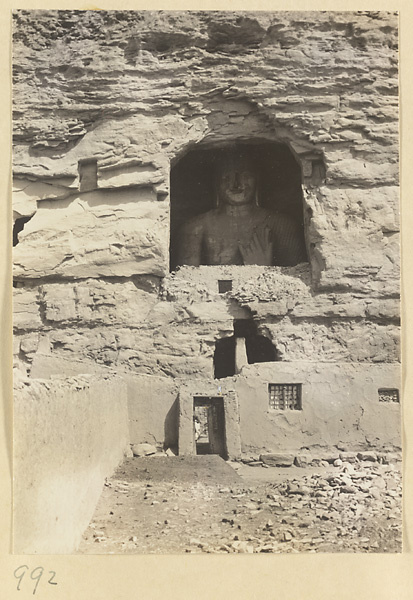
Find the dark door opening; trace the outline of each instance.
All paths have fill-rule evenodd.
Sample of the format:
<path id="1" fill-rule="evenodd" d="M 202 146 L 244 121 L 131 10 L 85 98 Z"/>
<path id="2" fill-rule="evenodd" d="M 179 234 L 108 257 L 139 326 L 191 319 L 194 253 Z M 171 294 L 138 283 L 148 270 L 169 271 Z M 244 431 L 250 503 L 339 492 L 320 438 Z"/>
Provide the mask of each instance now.
<path id="1" fill-rule="evenodd" d="M 280 360 L 275 347 L 270 339 L 262 335 L 258 334 L 256 323 L 250 319 L 239 319 L 234 321 L 234 335 L 229 337 L 216 340 L 214 356 L 214 378 L 219 379 L 232 376 L 240 372 L 245 355 L 249 365 L 260 362 L 271 362 Z M 244 346 L 235 344 L 240 338 L 244 340 Z"/>
<path id="2" fill-rule="evenodd" d="M 195 449 L 197 455 L 214 454 L 219 454 L 222 458 L 227 459 L 224 406 L 222 397 L 194 397 L 194 427 Z"/>
<path id="3" fill-rule="evenodd" d="M 235 337 L 232 336 L 228 338 L 223 338 L 216 341 L 214 357 L 214 377 L 217 379 L 235 375 Z"/>

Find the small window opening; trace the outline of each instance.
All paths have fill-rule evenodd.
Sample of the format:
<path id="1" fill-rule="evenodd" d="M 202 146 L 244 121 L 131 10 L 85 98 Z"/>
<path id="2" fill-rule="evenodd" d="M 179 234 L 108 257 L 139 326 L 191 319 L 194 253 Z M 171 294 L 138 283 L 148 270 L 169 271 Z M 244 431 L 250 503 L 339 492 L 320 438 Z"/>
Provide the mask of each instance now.
<path id="1" fill-rule="evenodd" d="M 382 388 L 378 390 L 379 397 L 379 401 L 382 402 L 393 402 L 398 403 L 400 402 L 399 395 L 399 390 L 395 388 Z"/>
<path id="2" fill-rule="evenodd" d="M 302 384 L 269 384 L 268 388 L 269 392 L 269 408 L 275 410 L 301 410 L 302 408 L 301 392 Z"/>
<path id="3" fill-rule="evenodd" d="M 218 290 L 220 294 L 222 294 L 228 292 L 232 290 L 232 280 L 218 280 Z"/>
<path id="4" fill-rule="evenodd" d="M 84 192 L 89 191 L 97 189 L 98 185 L 97 174 L 97 159 L 85 159 L 78 162 L 79 182 L 79 191 Z"/>
<path id="5" fill-rule="evenodd" d="M 13 229 L 13 247 L 17 246 L 19 242 L 19 233 L 23 230 L 26 223 L 31 219 L 33 215 L 32 216 L 28 216 L 17 218 L 14 224 Z"/>

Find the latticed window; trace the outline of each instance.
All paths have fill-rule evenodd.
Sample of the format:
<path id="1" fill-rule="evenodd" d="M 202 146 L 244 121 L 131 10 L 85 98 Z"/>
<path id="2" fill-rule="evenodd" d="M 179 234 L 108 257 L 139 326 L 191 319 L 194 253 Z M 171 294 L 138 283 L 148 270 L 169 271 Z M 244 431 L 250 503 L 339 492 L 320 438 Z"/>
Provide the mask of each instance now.
<path id="1" fill-rule="evenodd" d="M 301 384 L 269 384 L 269 408 L 277 410 L 301 410 L 302 406 L 301 399 Z"/>
<path id="2" fill-rule="evenodd" d="M 400 401 L 399 398 L 399 389 L 383 388 L 378 390 L 379 397 L 379 401 L 382 402 L 394 402 L 398 403 Z"/>

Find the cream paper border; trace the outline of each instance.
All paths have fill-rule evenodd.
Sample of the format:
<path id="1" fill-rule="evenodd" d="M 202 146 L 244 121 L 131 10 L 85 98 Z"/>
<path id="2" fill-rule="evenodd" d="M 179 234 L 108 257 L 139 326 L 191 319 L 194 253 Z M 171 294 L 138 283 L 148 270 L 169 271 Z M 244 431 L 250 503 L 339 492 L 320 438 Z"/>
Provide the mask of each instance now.
<path id="1" fill-rule="evenodd" d="M 403 600 L 413 599 L 413 485 L 412 448 L 413 440 L 412 375 L 408 365 L 412 358 L 412 323 L 407 311 L 413 296 L 413 209 L 410 191 L 413 187 L 413 169 L 410 163 L 413 156 L 413 116 L 412 111 L 413 77 L 413 4 L 410 0 L 390 1 L 343 1 L 297 0 L 287 3 L 280 0 L 265 1 L 229 0 L 153 0 L 149 3 L 138 0 L 97 0 L 98 6 L 79 2 L 34 0 L 3 0 L 0 9 L 0 38 L 1 102 L 0 137 L 1 209 L 0 230 L 2 250 L 0 261 L 0 310 L 2 342 L 0 349 L 0 387 L 3 403 L 0 418 L 0 596 L 3 600 L 34 598 L 64 600 L 222 600 Z M 88 555 L 60 556 L 17 556 L 11 554 L 11 454 L 12 432 L 11 357 L 11 210 L 10 183 L 11 161 L 10 136 L 11 13 L 11 9 L 98 9 L 233 10 L 398 10 L 400 15 L 401 58 L 400 63 L 401 91 L 402 209 L 403 337 L 404 489 L 404 553 L 400 555 L 350 554 L 236 555 L 124 556 L 92 556 Z M 56 571 L 57 586 L 48 585 L 42 578 L 34 597 L 32 583 L 27 579 L 18 593 L 13 572 L 21 564 Z"/>

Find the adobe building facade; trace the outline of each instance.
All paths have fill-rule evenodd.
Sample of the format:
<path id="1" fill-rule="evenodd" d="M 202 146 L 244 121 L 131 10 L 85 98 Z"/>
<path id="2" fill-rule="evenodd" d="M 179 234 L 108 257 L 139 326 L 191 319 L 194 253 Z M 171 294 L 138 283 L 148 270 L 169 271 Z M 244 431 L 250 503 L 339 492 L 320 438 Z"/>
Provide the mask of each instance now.
<path id="1" fill-rule="evenodd" d="M 390 13 L 298 13 L 55 11 L 17 11 L 14 16 L 14 308 L 15 382 L 55 381 L 79 376 L 120 377 L 127 390 L 130 443 L 146 442 L 184 454 L 197 452 L 193 431 L 194 410 L 206 410 L 210 416 L 210 450 L 233 459 L 262 453 L 338 447 L 343 449 L 400 447 L 398 93 L 397 15 Z M 215 180 L 221 154 L 240 151 L 249 156 L 257 176 L 256 206 L 293 220 L 306 252 L 298 264 L 201 264 L 180 264 L 178 246 L 185 245 L 185 224 L 218 207 Z"/>

